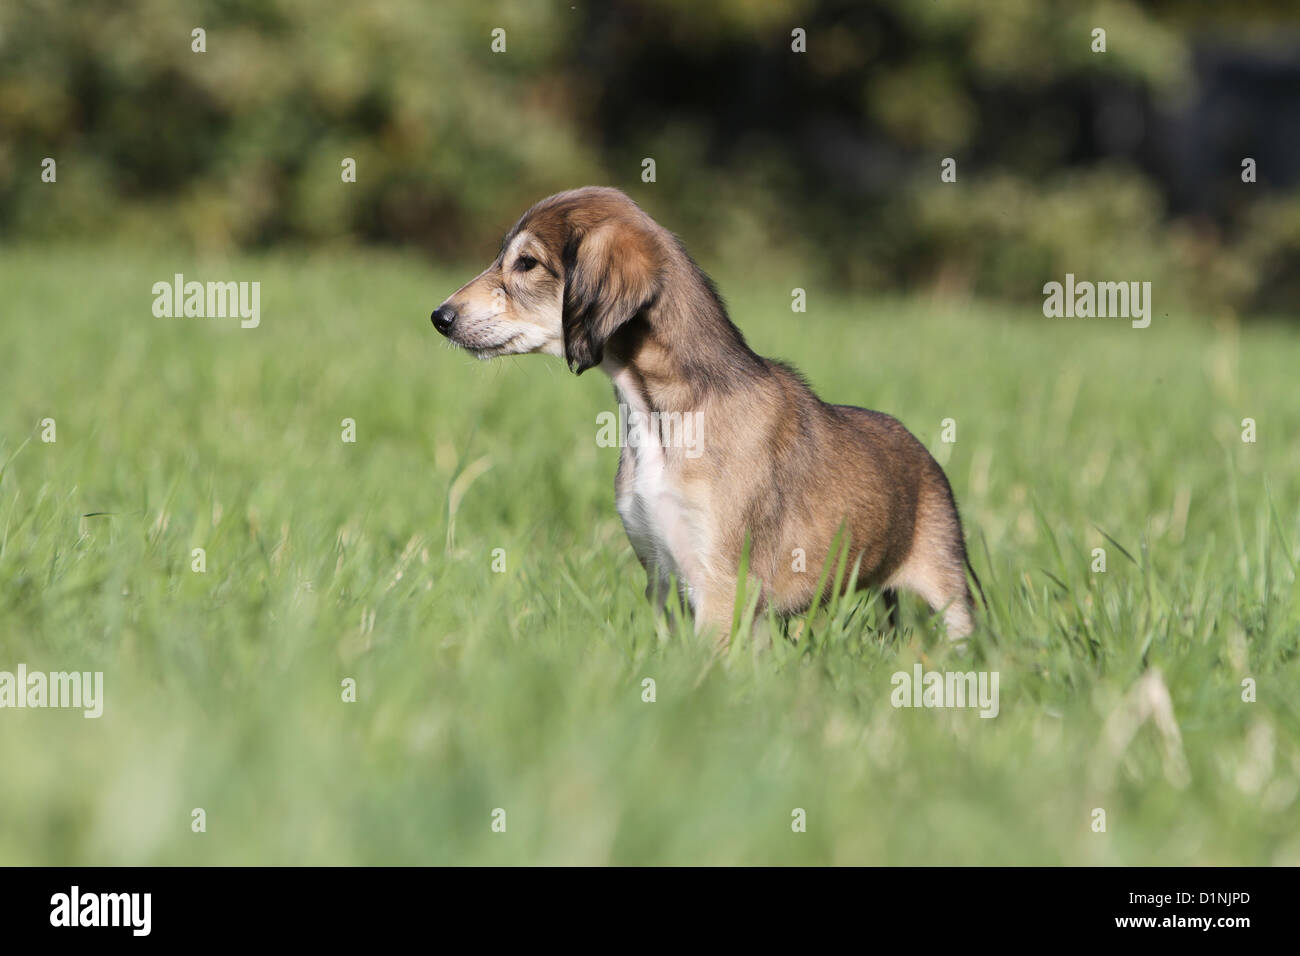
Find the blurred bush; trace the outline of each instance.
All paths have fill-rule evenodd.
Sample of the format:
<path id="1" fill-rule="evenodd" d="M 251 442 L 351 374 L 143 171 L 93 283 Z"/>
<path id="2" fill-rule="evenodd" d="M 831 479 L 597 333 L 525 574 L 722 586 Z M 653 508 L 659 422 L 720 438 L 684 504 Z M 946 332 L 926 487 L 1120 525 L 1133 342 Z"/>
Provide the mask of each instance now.
<path id="1" fill-rule="evenodd" d="M 182 5 L 168 0 L 54 0 L 0 7 L 0 215 L 5 229 L 23 235 L 128 229 L 187 238 L 199 246 L 258 245 L 286 239 L 318 240 L 349 236 L 367 240 L 418 241 L 446 254 L 501 226 L 503 210 L 516 210 L 559 184 L 601 177 L 574 121 L 565 73 L 554 66 L 566 32 L 555 12 L 522 4 L 509 19 L 507 55 L 490 53 L 489 35 L 496 22 L 487 6 L 391 0 L 379 3 L 211 0 Z M 57 158 L 57 189 L 31 175 L 45 155 Z M 343 186 L 340 173 L 345 156 L 357 161 L 357 184 Z M 191 52 L 191 30 L 205 29 L 207 53 Z"/>
<path id="2" fill-rule="evenodd" d="M 1035 0 L 721 0 L 613 0 L 604 4 L 305 0 L 20 0 L 0 6 L 0 229 L 9 240 L 86 234 L 119 242 L 179 243 L 209 251 L 283 243 L 383 242 L 417 245 L 440 257 L 479 261 L 525 206 L 547 193 L 587 183 L 619 184 L 681 235 L 707 264 L 739 271 L 786 264 L 802 275 L 851 287 L 929 288 L 1027 301 L 1040 300 L 1042 282 L 1063 276 L 1153 280 L 1164 305 L 1193 302 L 1205 308 L 1297 310 L 1300 238 L 1295 149 L 1262 170 L 1259 184 L 1240 183 L 1240 156 L 1266 153 L 1273 117 L 1233 108 L 1231 130 L 1199 123 L 1197 34 L 1205 25 L 1177 6 L 1113 0 L 1069 6 Z M 1283 4 L 1252 3 L 1238 26 L 1295 25 L 1297 14 Z M 1181 148 L 1203 136 L 1201 162 L 1190 182 Z M 958 182 L 939 182 L 942 158 L 957 159 Z M 44 157 L 58 161 L 57 185 L 39 180 Z M 1091 52 L 1091 30 L 1107 29 L 1107 53 Z M 356 159 L 357 183 L 340 181 L 343 158 Z M 807 31 L 807 54 L 790 50 L 794 28 Z M 206 30 L 206 53 L 190 50 L 195 27 Z M 646 157 L 656 161 L 657 182 L 640 180 Z M 505 29 L 506 52 L 491 50 L 496 28 Z M 1172 116 L 1192 125 L 1187 140 Z"/>

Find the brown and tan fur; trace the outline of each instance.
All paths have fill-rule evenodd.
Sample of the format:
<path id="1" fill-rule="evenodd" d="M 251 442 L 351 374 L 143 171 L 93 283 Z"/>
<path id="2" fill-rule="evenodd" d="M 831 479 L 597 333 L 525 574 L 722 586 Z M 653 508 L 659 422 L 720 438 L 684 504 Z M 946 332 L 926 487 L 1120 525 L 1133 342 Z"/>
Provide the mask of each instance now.
<path id="1" fill-rule="evenodd" d="M 698 629 L 728 635 L 746 534 L 750 537 L 750 572 L 761 581 L 763 601 L 783 616 L 803 611 L 814 601 L 821 572 L 842 526 L 848 533 L 850 565 L 859 563 L 858 586 L 884 589 L 892 618 L 896 617 L 895 589 L 912 590 L 943 615 L 950 638 L 966 638 L 974 624 L 961 525 L 947 478 L 925 447 L 893 417 L 860 408 L 823 403 L 792 368 L 756 355 L 729 319 L 715 288 L 677 240 L 617 189 L 590 187 L 553 195 L 530 208 L 507 235 L 495 263 L 445 301 L 431 317 L 441 333 L 482 358 L 532 352 L 562 356 L 576 374 L 598 366 L 611 377 L 620 402 L 642 412 L 701 413 L 703 440 L 695 458 L 673 444 L 621 449 L 615 496 L 627 532 L 648 577 L 647 595 L 662 607 L 674 578 L 693 611 Z M 797 548 L 807 558 L 804 570 L 795 570 Z"/>

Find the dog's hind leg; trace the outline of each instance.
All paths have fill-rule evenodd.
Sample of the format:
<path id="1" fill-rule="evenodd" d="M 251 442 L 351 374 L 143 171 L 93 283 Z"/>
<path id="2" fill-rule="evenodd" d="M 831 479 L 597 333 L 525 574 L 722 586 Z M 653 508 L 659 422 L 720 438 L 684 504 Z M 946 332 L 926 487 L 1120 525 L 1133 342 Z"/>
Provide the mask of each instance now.
<path id="1" fill-rule="evenodd" d="M 911 555 L 891 581 L 891 586 L 909 590 L 919 595 L 936 613 L 942 612 L 948 637 L 953 640 L 962 640 L 974 631 L 973 600 L 966 581 L 963 564 L 959 562 L 955 566 L 943 556 L 922 553 Z"/>
<path id="2" fill-rule="evenodd" d="M 887 583 L 886 588 L 903 588 L 919 594 L 935 612 L 942 612 L 949 639 L 962 640 L 974 631 L 974 603 L 966 578 L 966 555 L 960 522 L 945 478 L 935 465 L 935 472 L 925 486 L 918 504 L 915 530 L 909 555 Z"/>

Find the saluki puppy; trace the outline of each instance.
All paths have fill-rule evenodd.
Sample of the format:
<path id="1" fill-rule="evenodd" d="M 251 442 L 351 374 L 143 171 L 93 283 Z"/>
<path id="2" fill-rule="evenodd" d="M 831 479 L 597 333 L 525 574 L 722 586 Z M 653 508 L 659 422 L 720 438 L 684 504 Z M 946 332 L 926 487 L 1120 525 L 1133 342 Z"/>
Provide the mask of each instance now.
<path id="1" fill-rule="evenodd" d="M 841 527 L 847 535 L 850 567 L 858 564 L 858 586 L 884 589 L 892 618 L 898 589 L 914 591 L 943 616 L 950 638 L 965 638 L 973 629 L 973 604 L 965 573 L 968 565 L 960 520 L 946 475 L 924 446 L 895 419 L 879 412 L 822 402 L 794 369 L 755 354 L 730 319 L 715 288 L 674 236 L 616 188 L 587 187 L 552 195 L 530 208 L 507 234 L 495 262 L 443 302 L 430 316 L 438 332 L 481 359 L 534 352 L 562 357 L 575 374 L 598 366 L 611 378 L 618 402 L 640 427 L 640 440 L 622 441 L 615 500 L 629 539 L 648 576 L 647 596 L 662 607 L 675 580 L 701 631 L 713 630 L 724 642 L 729 634 L 741 557 L 748 535 L 750 573 L 761 581 L 762 603 L 782 616 L 803 612 L 817 597 L 818 581 Z M 664 422 L 698 425 L 695 443 L 674 440 Z"/>

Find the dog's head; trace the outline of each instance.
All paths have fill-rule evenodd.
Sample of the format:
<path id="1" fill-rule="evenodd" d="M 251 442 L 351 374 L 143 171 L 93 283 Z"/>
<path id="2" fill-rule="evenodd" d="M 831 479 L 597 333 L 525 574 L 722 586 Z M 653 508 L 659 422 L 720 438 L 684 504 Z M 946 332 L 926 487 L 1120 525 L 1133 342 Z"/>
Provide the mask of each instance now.
<path id="1" fill-rule="evenodd" d="M 452 342 L 485 359 L 504 355 L 541 353 L 561 356 L 576 374 L 601 363 L 606 341 L 625 323 L 653 304 L 659 290 L 666 254 L 665 232 L 622 192 L 612 188 L 588 187 L 554 195 L 534 205 L 505 236 L 500 254 L 486 270 L 447 299 L 430 316 L 435 328 Z"/>

